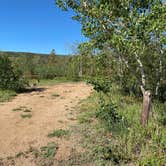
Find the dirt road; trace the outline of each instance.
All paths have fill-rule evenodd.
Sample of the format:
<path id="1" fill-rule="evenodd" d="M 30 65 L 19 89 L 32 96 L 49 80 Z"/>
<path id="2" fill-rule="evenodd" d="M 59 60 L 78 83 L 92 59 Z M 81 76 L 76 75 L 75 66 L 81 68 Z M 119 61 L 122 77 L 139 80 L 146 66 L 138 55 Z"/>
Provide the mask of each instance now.
<path id="1" fill-rule="evenodd" d="M 56 142 L 60 145 L 56 157 L 59 159 L 61 159 L 70 153 L 70 149 L 68 140 L 66 140 L 55 138 L 48 138 L 47 135 L 51 132 L 56 129 L 68 129 L 72 125 L 76 123 L 76 115 L 77 115 L 75 107 L 76 107 L 80 100 L 87 98 L 90 94 L 92 88 L 84 83 L 64 83 L 48 87 L 40 87 L 38 90 L 26 93 L 20 94 L 14 99 L 10 102 L 0 104 L 0 158 L 2 158 L 15 155 L 15 154 L 26 150 L 30 147 L 40 147 L 47 144 L 51 139 L 56 139 Z"/>

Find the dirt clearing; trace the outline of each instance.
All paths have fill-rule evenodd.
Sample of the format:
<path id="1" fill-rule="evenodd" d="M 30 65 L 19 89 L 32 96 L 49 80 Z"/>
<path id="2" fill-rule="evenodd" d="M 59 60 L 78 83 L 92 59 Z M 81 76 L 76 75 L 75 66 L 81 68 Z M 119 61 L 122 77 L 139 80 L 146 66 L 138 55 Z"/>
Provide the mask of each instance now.
<path id="1" fill-rule="evenodd" d="M 57 153 L 55 157 L 60 160 L 64 158 L 70 153 L 71 147 L 71 141 L 58 138 L 49 138 L 48 134 L 57 129 L 62 129 L 66 130 L 72 125 L 76 124 L 76 119 L 77 113 L 75 108 L 81 100 L 85 99 L 89 96 L 91 91 L 91 87 L 82 82 L 80 83 L 67 83 L 59 84 L 52 86 L 46 86 L 38 88 L 36 91 L 20 94 L 14 99 L 10 102 L 0 104 L 0 158 L 4 158 L 15 155 L 20 152 L 27 151 L 30 147 L 37 148 L 42 147 L 51 141 L 55 141 L 59 147 Z"/>

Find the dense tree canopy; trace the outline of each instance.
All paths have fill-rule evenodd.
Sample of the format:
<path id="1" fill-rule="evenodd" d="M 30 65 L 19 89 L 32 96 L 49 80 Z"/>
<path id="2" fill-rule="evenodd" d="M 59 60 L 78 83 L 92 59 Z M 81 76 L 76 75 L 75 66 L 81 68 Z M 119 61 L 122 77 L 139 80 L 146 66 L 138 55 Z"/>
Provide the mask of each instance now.
<path id="1" fill-rule="evenodd" d="M 149 113 L 151 109 L 151 103 L 152 95 L 165 102 L 166 98 L 166 80 L 165 71 L 166 65 L 164 62 L 166 58 L 165 50 L 166 40 L 165 35 L 166 21 L 166 4 L 161 0 L 142 0 L 138 1 L 134 0 L 90 0 L 56 0 L 56 4 L 65 11 L 73 10 L 75 14 L 73 18 L 81 23 L 83 34 L 90 39 L 88 44 L 97 49 L 98 54 L 104 53 L 103 50 L 109 51 L 112 56 L 111 60 L 115 62 L 116 65 L 115 72 L 122 88 L 133 92 L 139 94 L 142 92 L 143 98 L 143 104 L 141 118 L 141 122 L 144 127 L 148 121 Z"/>
<path id="2" fill-rule="evenodd" d="M 133 77 L 134 83 L 139 84 L 143 90 L 150 89 L 157 95 L 161 84 L 162 86 L 161 80 L 165 79 L 164 72 L 163 74 L 164 66 L 165 52 L 164 48 L 165 40 L 165 33 L 166 22 L 164 21 L 166 18 L 166 5 L 160 0 L 147 0 L 143 1 L 127 0 L 120 0 L 116 1 L 112 0 L 106 1 L 108 0 L 90 0 L 92 1 L 84 0 L 56 0 L 56 4 L 64 10 L 66 11 L 72 9 L 75 13 L 74 19 L 78 21 L 82 24 L 82 31 L 84 35 L 90 39 L 90 42 L 93 47 L 102 50 L 103 48 L 107 48 L 118 62 L 123 67 L 121 71 L 123 73 L 116 73 L 120 76 L 123 76 L 126 71 Z M 117 70 L 119 70 L 119 66 L 117 66 Z"/>

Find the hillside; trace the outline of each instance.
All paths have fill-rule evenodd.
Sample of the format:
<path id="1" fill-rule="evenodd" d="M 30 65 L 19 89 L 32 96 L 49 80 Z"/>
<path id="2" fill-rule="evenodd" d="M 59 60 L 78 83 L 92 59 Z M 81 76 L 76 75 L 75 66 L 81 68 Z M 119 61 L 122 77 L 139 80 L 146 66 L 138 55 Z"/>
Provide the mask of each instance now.
<path id="1" fill-rule="evenodd" d="M 7 57 L 9 58 L 15 68 L 22 72 L 24 76 L 29 78 L 30 77 L 33 75 L 38 75 L 40 78 L 45 79 L 51 78 L 64 76 L 66 75 L 68 71 L 68 67 L 70 64 L 72 58 L 71 56 L 63 55 L 56 55 L 52 57 L 48 54 L 44 54 L 25 52 L 12 52 L 8 51 L 4 52 L 2 51 L 0 52 L 0 56 Z"/>
<path id="2" fill-rule="evenodd" d="M 50 54 L 39 53 L 25 52 L 21 52 L 7 51 L 0 51 L 0 55 L 5 55 L 10 57 L 11 56 L 15 56 L 26 55 L 30 56 L 28 55 L 35 56 L 47 56 Z M 57 56 L 60 57 L 58 56 L 62 57 L 66 57 L 69 55 L 56 54 L 56 56 Z"/>

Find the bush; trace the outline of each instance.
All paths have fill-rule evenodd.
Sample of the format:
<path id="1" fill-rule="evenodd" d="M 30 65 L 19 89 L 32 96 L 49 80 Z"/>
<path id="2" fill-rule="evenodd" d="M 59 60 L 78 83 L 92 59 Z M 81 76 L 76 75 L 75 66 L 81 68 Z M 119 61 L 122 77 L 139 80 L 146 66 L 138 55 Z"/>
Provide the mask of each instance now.
<path id="1" fill-rule="evenodd" d="M 14 69 L 12 66 L 11 62 L 8 57 L 4 57 L 0 56 L 0 89 L 5 89 L 18 91 L 23 89 L 27 83 L 24 79 L 23 80 L 22 74 L 18 69 Z"/>
<path id="2" fill-rule="evenodd" d="M 93 85 L 94 86 L 94 90 L 96 90 L 98 92 L 102 92 L 106 94 L 110 92 L 111 88 L 111 81 L 107 79 L 99 78 L 95 78 L 97 79 L 91 79 L 87 81 L 89 83 Z"/>
<path id="3" fill-rule="evenodd" d="M 127 126 L 127 123 L 124 117 L 117 112 L 117 107 L 111 102 L 108 103 L 108 104 L 104 102 L 100 102 L 102 103 L 98 109 L 97 109 L 96 113 L 96 117 L 100 119 L 105 125 L 109 130 L 117 130 L 115 131 L 119 130 L 120 132 L 120 128 L 121 128 L 125 127 L 126 128 L 125 126 Z"/>

